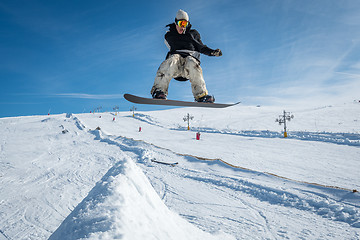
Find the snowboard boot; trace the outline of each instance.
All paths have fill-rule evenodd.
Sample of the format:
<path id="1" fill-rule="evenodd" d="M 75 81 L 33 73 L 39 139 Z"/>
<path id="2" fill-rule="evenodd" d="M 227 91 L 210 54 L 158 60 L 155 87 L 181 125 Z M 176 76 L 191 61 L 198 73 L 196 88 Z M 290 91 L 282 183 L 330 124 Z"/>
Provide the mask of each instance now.
<path id="1" fill-rule="evenodd" d="M 162 99 L 166 100 L 167 98 L 165 94 L 165 93 L 160 90 L 156 90 L 152 95 L 153 99 Z"/>
<path id="2" fill-rule="evenodd" d="M 206 95 L 200 98 L 196 99 L 197 102 L 214 103 L 215 101 L 215 100 L 214 96 L 208 95 Z"/>

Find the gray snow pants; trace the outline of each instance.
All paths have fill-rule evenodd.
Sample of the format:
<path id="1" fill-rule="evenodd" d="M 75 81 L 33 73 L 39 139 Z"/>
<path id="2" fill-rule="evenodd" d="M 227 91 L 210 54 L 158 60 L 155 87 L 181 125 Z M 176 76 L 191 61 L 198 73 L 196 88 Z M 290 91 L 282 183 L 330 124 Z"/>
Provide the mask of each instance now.
<path id="1" fill-rule="evenodd" d="M 190 80 L 193 95 L 195 99 L 200 98 L 208 94 L 199 61 L 198 61 L 193 57 L 189 56 L 185 58 L 178 54 L 173 54 L 163 62 L 161 64 L 157 72 L 155 79 L 154 84 L 151 91 L 151 94 L 158 90 L 163 92 L 167 95 L 170 82 L 172 78 L 182 77 Z"/>

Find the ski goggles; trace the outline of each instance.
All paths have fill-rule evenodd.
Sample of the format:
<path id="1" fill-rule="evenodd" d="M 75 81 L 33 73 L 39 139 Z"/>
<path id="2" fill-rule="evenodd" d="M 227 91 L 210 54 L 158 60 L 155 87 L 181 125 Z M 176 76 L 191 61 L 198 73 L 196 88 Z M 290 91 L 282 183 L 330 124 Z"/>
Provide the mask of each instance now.
<path id="1" fill-rule="evenodd" d="M 187 27 L 189 23 L 189 21 L 183 20 L 177 20 L 176 23 L 179 27 Z"/>

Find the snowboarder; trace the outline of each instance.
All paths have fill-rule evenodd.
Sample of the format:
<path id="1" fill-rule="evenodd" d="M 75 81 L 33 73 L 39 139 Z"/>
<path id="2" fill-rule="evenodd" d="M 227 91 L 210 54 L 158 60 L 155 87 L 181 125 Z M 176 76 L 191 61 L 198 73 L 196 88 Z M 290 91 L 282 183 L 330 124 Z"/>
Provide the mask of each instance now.
<path id="1" fill-rule="evenodd" d="M 215 101 L 214 97 L 208 94 L 200 65 L 200 53 L 210 56 L 222 56 L 222 53 L 220 49 L 213 50 L 202 43 L 199 32 L 191 27 L 188 14 L 184 11 L 180 9 L 176 14 L 175 23 L 168 24 L 169 30 L 165 35 L 165 42 L 169 49 L 166 60 L 162 62 L 157 72 L 151 92 L 152 97 L 156 99 L 167 99 L 168 89 L 169 84 L 172 78 L 179 81 L 185 81 L 190 80 L 192 91 L 195 101 L 212 103 Z"/>

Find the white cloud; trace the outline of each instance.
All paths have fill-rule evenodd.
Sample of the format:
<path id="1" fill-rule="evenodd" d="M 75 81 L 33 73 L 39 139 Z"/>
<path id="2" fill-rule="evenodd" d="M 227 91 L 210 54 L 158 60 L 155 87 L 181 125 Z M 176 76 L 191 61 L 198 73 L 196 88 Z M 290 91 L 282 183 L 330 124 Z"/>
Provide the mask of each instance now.
<path id="1" fill-rule="evenodd" d="M 50 96 L 69 98 L 73 98 L 86 99 L 118 99 L 123 98 L 123 94 L 95 94 L 77 93 L 58 93 L 60 94 L 55 94 Z"/>

